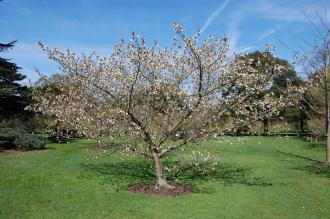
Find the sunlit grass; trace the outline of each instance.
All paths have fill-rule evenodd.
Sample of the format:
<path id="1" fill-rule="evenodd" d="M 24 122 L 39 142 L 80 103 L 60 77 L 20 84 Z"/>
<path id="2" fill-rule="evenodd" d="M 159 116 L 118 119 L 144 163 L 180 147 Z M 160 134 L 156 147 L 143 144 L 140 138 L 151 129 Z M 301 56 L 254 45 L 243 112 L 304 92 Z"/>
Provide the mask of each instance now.
<path id="1" fill-rule="evenodd" d="M 130 193 L 125 190 L 128 185 L 144 181 L 152 181 L 153 177 L 142 171 L 141 167 L 147 167 L 148 162 L 138 159 L 124 159 L 118 154 L 104 157 L 82 145 L 92 144 L 90 140 L 80 140 L 65 144 L 47 144 L 47 150 L 9 155 L 0 154 L 0 218 L 309 218 L 329 218 L 330 212 L 329 204 L 330 190 L 330 172 L 315 169 L 310 165 L 315 162 L 325 160 L 325 143 L 308 143 L 296 138 L 254 137 L 243 137 L 241 138 L 230 138 L 229 142 L 213 140 L 201 143 L 201 149 L 221 155 L 221 160 L 218 168 L 212 177 L 201 178 L 191 175 L 181 178 L 179 182 L 192 184 L 197 188 L 195 193 L 183 197 L 166 198 L 143 196 Z"/>

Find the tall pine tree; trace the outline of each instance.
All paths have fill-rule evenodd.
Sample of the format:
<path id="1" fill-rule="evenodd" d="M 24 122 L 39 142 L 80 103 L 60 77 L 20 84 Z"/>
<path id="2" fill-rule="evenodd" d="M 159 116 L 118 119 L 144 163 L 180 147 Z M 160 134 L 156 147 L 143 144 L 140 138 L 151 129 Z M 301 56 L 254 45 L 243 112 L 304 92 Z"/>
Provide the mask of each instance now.
<path id="1" fill-rule="evenodd" d="M 14 63 L 10 62 L 10 60 L 5 58 L 0 57 L 0 117 L 5 118 L 9 116 L 20 114 L 24 114 L 24 110 L 25 106 L 27 106 L 31 99 L 29 94 L 29 90 L 26 86 L 22 86 L 22 85 L 18 83 L 27 77 L 18 72 L 20 68 Z M 6 52 L 11 49 L 12 49 L 16 41 L 4 44 L 0 43 L 0 53 Z"/>

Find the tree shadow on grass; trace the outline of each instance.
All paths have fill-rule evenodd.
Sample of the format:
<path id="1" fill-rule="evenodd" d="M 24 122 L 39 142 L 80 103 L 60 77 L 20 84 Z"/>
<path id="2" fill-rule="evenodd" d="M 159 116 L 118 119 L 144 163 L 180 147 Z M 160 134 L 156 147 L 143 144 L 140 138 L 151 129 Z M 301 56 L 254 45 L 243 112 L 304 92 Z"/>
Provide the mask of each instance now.
<path id="1" fill-rule="evenodd" d="M 314 143 L 309 143 L 307 146 L 310 148 L 319 148 L 323 149 L 324 148 L 325 149 L 326 148 L 326 144 L 323 142 L 312 142 Z"/>
<path id="2" fill-rule="evenodd" d="M 308 157 L 295 154 L 281 151 L 277 150 L 277 152 L 283 155 L 290 157 L 307 160 L 313 162 L 307 165 L 294 167 L 294 169 L 299 170 L 303 170 L 308 172 L 311 173 L 328 177 L 330 178 L 330 167 L 324 165 L 324 162 L 319 161 Z"/>
<path id="3" fill-rule="evenodd" d="M 90 174 L 105 177 L 110 181 L 128 181 L 126 180 L 133 181 L 139 180 L 142 181 L 148 181 L 154 179 L 154 176 L 152 172 L 147 172 L 148 170 L 148 164 L 143 162 L 135 161 L 122 161 L 120 162 L 106 163 L 90 164 L 92 163 L 86 164 L 87 163 L 82 164 L 82 168 Z"/>
<path id="4" fill-rule="evenodd" d="M 51 149 L 55 149 L 54 147 L 50 147 L 46 145 L 44 148 L 36 148 L 22 149 L 18 148 L 13 144 L 1 144 L 0 142 L 0 155 L 4 154 L 7 155 L 20 154 L 28 152 L 38 152 L 45 151 Z"/>
<path id="5" fill-rule="evenodd" d="M 319 162 L 321 161 L 317 160 L 310 158 L 309 157 L 296 154 L 288 152 L 284 152 L 279 150 L 276 150 L 276 152 L 289 157 L 297 158 L 306 160 L 315 162 Z"/>
<path id="6" fill-rule="evenodd" d="M 322 162 L 315 162 L 311 164 L 304 167 L 298 167 L 297 169 L 308 171 L 308 172 L 322 176 L 324 176 L 328 178 L 330 178 L 330 167 L 323 164 L 325 163 Z"/>
<path id="7" fill-rule="evenodd" d="M 111 154 L 115 154 L 118 151 L 122 150 L 126 148 L 126 145 L 122 143 L 110 142 L 104 143 L 101 145 L 99 145 L 95 142 L 91 143 L 83 144 L 80 146 L 83 148 L 91 149 L 96 151 L 111 150 Z"/>
<path id="8" fill-rule="evenodd" d="M 214 182 L 221 182 L 226 185 L 231 184 L 242 184 L 252 186 L 270 186 L 273 184 L 263 179 L 252 175 L 250 168 L 233 166 L 233 165 L 224 164 L 219 166 L 212 172 L 207 174 L 203 174 L 195 168 L 183 169 L 179 175 L 178 172 L 167 172 L 167 179 L 170 181 L 182 184 L 189 184 L 195 187 L 200 192 L 209 192 L 213 190 L 208 187 L 209 183 Z M 83 164 L 82 165 L 83 170 L 88 172 L 87 176 L 91 176 L 95 175 L 103 177 L 105 179 L 104 183 L 108 183 L 117 186 L 123 187 L 123 188 L 133 184 L 145 182 L 155 182 L 155 177 L 153 170 L 152 162 L 144 161 L 120 161 L 122 162 L 105 163 L 91 164 L 93 163 Z M 175 165 L 176 161 L 169 161 L 165 162 L 165 166 Z"/>

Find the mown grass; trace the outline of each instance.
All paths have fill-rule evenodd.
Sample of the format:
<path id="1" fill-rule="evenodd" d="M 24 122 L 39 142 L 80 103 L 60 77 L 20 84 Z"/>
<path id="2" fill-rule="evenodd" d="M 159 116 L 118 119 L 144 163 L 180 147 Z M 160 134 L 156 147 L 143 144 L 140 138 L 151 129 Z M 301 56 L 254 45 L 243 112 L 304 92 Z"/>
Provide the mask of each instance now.
<path id="1" fill-rule="evenodd" d="M 180 180 L 192 184 L 197 188 L 195 193 L 186 196 L 176 197 L 161 197 L 143 196 L 127 192 L 125 188 L 131 184 L 152 180 L 151 176 L 142 171 L 140 167 L 149 164 L 139 159 L 124 159 L 117 154 L 96 159 L 97 152 L 88 150 L 83 146 L 92 143 L 87 140 L 81 140 L 65 144 L 47 144 L 47 150 L 8 155 L 0 153 L 0 218 L 300 218 L 329 218 L 330 212 L 329 202 L 330 194 L 330 172 L 326 170 L 318 170 L 311 166 L 314 162 L 324 160 L 326 146 L 322 143 L 308 143 L 296 138 L 260 137 L 243 137 L 239 139 L 230 138 L 231 144 L 220 142 L 216 140 L 201 143 L 202 150 L 208 150 L 221 155 L 221 162 L 214 175 L 205 179 L 192 175 Z"/>

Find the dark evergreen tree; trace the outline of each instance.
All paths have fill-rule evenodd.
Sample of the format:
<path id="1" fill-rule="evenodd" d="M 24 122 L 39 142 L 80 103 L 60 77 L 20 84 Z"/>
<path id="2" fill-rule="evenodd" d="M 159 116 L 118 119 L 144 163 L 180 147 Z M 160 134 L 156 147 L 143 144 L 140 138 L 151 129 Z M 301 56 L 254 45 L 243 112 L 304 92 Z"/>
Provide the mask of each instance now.
<path id="1" fill-rule="evenodd" d="M 30 93 L 29 89 L 25 86 L 18 83 L 27 77 L 18 72 L 21 69 L 14 63 L 13 63 L 8 59 L 0 57 L 0 117 L 7 117 L 12 116 L 18 114 L 24 114 L 24 108 L 28 105 L 31 100 Z M 15 41 L 8 43 L 4 44 L 0 43 L 0 53 L 6 52 L 12 48 L 17 41 Z"/>

